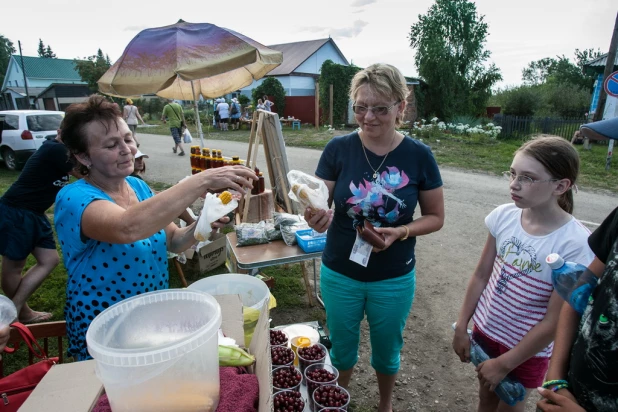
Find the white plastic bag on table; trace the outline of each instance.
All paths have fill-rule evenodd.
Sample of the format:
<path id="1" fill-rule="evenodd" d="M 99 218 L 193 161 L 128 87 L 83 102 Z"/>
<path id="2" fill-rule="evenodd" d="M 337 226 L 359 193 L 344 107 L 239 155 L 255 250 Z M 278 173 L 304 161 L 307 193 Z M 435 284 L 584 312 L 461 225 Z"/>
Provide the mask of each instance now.
<path id="1" fill-rule="evenodd" d="M 291 189 L 288 195 L 293 200 L 298 202 L 302 206 L 301 215 L 307 207 L 312 209 L 314 213 L 321 209 L 328 210 L 328 201 L 329 193 L 325 183 L 321 180 L 313 176 L 297 170 L 290 170 L 287 175 Z"/>
<path id="2" fill-rule="evenodd" d="M 238 207 L 238 203 L 236 199 L 232 199 L 229 203 L 223 204 L 217 196 L 211 193 L 207 193 L 204 203 L 202 211 L 200 215 L 194 235 L 195 239 L 199 241 L 206 241 L 209 237 L 212 231 L 211 224 L 229 213 Z"/>

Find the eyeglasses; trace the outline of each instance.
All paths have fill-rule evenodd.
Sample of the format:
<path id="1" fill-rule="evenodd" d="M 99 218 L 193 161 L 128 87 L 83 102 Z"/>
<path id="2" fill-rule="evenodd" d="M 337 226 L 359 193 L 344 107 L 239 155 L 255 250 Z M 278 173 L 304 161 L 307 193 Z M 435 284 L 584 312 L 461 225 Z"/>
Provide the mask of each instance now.
<path id="1" fill-rule="evenodd" d="M 365 115 L 369 109 L 376 116 L 383 116 L 387 115 L 392 108 L 402 102 L 398 101 L 389 106 L 369 106 L 369 107 L 358 105 L 353 105 L 352 108 L 355 114 L 361 115 Z"/>
<path id="2" fill-rule="evenodd" d="M 534 183 L 538 183 L 554 181 L 558 181 L 561 179 L 557 179 L 535 180 L 527 176 L 520 175 L 516 175 L 516 174 L 510 171 L 503 172 L 503 177 L 511 182 L 517 179 L 517 182 L 521 185 L 527 187 L 531 186 Z"/>

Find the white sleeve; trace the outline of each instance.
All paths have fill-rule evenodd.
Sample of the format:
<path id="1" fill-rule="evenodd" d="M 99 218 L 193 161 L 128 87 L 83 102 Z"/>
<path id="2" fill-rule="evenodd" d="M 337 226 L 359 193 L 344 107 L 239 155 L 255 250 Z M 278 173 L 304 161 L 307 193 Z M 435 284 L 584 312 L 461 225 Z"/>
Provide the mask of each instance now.
<path id="1" fill-rule="evenodd" d="M 492 236 L 497 237 L 497 233 L 499 229 L 498 225 L 502 218 L 505 207 L 509 204 L 499 206 L 493 210 L 486 216 L 485 220 L 485 224 Z"/>

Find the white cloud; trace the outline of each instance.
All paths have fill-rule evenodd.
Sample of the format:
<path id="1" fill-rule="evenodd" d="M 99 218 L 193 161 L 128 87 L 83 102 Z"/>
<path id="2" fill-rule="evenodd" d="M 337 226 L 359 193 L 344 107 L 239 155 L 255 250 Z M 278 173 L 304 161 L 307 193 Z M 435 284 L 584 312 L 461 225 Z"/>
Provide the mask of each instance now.
<path id="1" fill-rule="evenodd" d="M 359 35 L 367 24 L 369 23 L 361 20 L 356 20 L 351 27 L 342 28 L 336 29 L 331 29 L 330 34 L 331 37 L 355 37 Z"/>
<path id="2" fill-rule="evenodd" d="M 376 1 L 378 0 L 354 0 L 351 5 L 353 7 L 360 7 L 374 3 L 378 2 Z"/>

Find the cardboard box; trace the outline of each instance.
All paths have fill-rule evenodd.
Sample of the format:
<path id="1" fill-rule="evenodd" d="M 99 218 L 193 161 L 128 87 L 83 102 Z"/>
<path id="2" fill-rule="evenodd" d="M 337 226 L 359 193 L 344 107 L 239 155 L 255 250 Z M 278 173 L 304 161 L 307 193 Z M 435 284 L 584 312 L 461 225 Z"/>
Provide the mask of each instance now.
<path id="1" fill-rule="evenodd" d="M 212 242 L 207 245 L 202 247 L 196 254 L 199 262 L 199 269 L 200 273 L 207 272 L 224 264 L 226 259 L 226 239 L 224 234 L 220 233 L 214 233 L 212 236 Z"/>
<path id="2" fill-rule="evenodd" d="M 95 360 L 80 362 L 54 365 L 37 386 L 20 409 L 20 412 L 39 412 L 44 410 L 70 412 L 88 412 L 93 410 L 103 390 L 103 386 L 95 374 Z M 249 350 L 256 358 L 256 364 L 248 370 L 257 376 L 259 387 L 259 407 L 258 412 L 269 412 L 273 410 L 271 397 L 272 389 L 269 326 L 269 312 L 266 304 L 260 314 Z M 244 342 L 242 303 L 239 295 L 222 295 L 215 297 L 222 309 L 222 329 L 225 335 L 233 338 L 238 342 Z"/>

